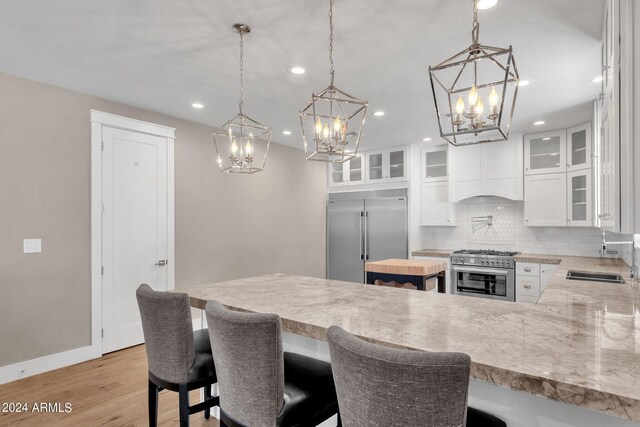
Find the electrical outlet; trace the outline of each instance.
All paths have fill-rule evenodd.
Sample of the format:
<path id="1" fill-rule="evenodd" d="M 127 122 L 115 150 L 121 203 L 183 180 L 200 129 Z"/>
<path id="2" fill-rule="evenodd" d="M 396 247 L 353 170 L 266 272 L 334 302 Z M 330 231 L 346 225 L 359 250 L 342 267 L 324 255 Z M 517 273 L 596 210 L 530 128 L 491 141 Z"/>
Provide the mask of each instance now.
<path id="1" fill-rule="evenodd" d="M 28 253 L 40 253 L 42 252 L 42 248 L 41 239 L 37 238 L 39 239 L 24 239 L 23 242 L 23 253 L 27 254 Z"/>

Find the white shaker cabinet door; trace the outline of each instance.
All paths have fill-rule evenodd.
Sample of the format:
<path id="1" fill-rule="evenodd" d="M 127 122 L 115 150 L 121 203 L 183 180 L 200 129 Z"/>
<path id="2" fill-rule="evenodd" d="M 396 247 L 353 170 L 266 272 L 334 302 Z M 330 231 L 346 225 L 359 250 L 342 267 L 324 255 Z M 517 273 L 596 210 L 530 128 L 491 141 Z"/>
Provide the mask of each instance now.
<path id="1" fill-rule="evenodd" d="M 567 226 L 567 197 L 566 193 L 567 189 L 567 173 L 557 173 L 555 174 L 531 175 L 525 176 L 525 201 L 524 205 L 525 209 L 524 214 L 526 226 Z"/>
<path id="2" fill-rule="evenodd" d="M 439 182 L 421 183 L 421 220 L 420 224 L 423 226 L 456 226 L 456 205 L 449 202 L 448 184 L 445 180 Z"/>

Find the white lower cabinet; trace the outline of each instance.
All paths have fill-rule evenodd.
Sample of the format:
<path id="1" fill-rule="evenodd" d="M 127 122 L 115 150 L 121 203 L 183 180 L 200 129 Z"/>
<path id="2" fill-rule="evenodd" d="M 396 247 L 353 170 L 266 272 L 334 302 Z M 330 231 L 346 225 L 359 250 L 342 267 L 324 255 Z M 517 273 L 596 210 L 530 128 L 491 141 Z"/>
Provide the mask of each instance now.
<path id="1" fill-rule="evenodd" d="M 524 217 L 526 226 L 567 226 L 567 174 L 563 171 L 562 173 L 531 175 L 525 176 L 525 190 Z"/>
<path id="2" fill-rule="evenodd" d="M 546 287 L 557 270 L 559 265 L 547 264 L 540 264 L 540 292 L 544 291 Z"/>
<path id="3" fill-rule="evenodd" d="M 532 263 L 526 263 L 516 262 L 516 302 L 536 303 L 542 293 L 548 284 L 557 269 L 557 265 Z"/>
<path id="4" fill-rule="evenodd" d="M 421 205 L 420 226 L 455 226 L 457 222 L 457 215 L 456 204 L 449 202 L 449 197 L 448 182 L 444 181 L 421 183 L 421 197 L 420 201 Z"/>

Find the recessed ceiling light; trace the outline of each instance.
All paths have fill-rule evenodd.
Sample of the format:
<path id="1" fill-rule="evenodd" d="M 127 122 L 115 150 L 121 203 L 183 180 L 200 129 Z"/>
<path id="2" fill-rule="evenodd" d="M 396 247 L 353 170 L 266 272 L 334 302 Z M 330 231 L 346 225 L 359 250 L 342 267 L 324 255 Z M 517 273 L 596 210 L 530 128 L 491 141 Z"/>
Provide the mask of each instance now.
<path id="1" fill-rule="evenodd" d="M 602 76 L 598 76 L 592 79 L 593 84 L 594 83 L 599 83 L 603 81 L 603 77 Z"/>
<path id="2" fill-rule="evenodd" d="M 550 137 L 546 137 L 541 139 L 544 141 L 547 141 L 552 139 Z"/>
<path id="3" fill-rule="evenodd" d="M 489 9 L 493 7 L 497 4 L 497 0 L 479 0 L 477 4 L 478 9 L 483 10 Z"/>
<path id="4" fill-rule="evenodd" d="M 431 138 L 427 137 L 426 137 L 422 139 L 423 142 L 427 142 L 431 141 Z"/>
<path id="5" fill-rule="evenodd" d="M 530 84 L 530 81 L 526 80 L 521 80 L 518 82 L 518 86 L 521 87 L 526 86 Z"/>
<path id="6" fill-rule="evenodd" d="M 284 134 L 282 135 L 291 135 L 292 133 L 292 132 L 288 130 L 284 130 L 282 133 Z"/>
<path id="7" fill-rule="evenodd" d="M 537 121 L 533 123 L 536 126 L 544 125 L 545 123 L 545 121 L 539 120 L 541 121 Z"/>
<path id="8" fill-rule="evenodd" d="M 376 111 L 375 113 L 374 111 L 374 116 L 378 116 L 378 117 L 386 115 L 385 114 L 385 112 L 383 111 Z"/>
<path id="9" fill-rule="evenodd" d="M 290 68 L 290 72 L 294 74 L 299 75 L 303 74 L 307 71 L 302 67 L 298 66 L 294 66 Z"/>
<path id="10" fill-rule="evenodd" d="M 204 107 L 205 106 L 201 103 L 193 103 L 192 106 L 193 108 L 198 109 L 203 109 Z"/>

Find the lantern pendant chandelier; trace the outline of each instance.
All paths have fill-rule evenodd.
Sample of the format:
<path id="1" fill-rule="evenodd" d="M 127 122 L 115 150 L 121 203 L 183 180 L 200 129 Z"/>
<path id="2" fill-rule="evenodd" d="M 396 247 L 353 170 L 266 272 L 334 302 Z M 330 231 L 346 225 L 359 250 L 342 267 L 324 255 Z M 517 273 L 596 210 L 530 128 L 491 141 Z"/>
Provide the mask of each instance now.
<path id="1" fill-rule="evenodd" d="M 368 105 L 367 101 L 356 98 L 338 89 L 334 84 L 333 39 L 333 0 L 330 0 L 329 17 L 330 36 L 329 41 L 330 85 L 318 94 L 312 94 L 311 101 L 299 112 L 306 159 L 337 163 L 341 163 L 356 157 L 364 125 Z"/>
<path id="2" fill-rule="evenodd" d="M 509 133 L 517 96 L 519 77 L 511 48 L 501 48 L 482 45 L 478 41 L 479 29 L 477 0 L 474 0 L 472 38 L 471 46 L 436 66 L 429 67 L 430 78 L 441 137 L 453 145 L 469 145 L 488 142 L 507 140 Z M 485 100 L 488 101 L 489 110 L 485 109 Z"/>
<path id="3" fill-rule="evenodd" d="M 244 64 L 243 60 L 244 52 L 243 36 L 252 30 L 247 24 L 237 23 L 232 27 L 240 36 L 240 90 L 239 113 L 213 132 L 214 141 L 217 154 L 217 162 L 221 172 L 252 174 L 263 170 L 265 165 L 270 143 L 272 130 L 249 117 L 244 112 Z"/>

